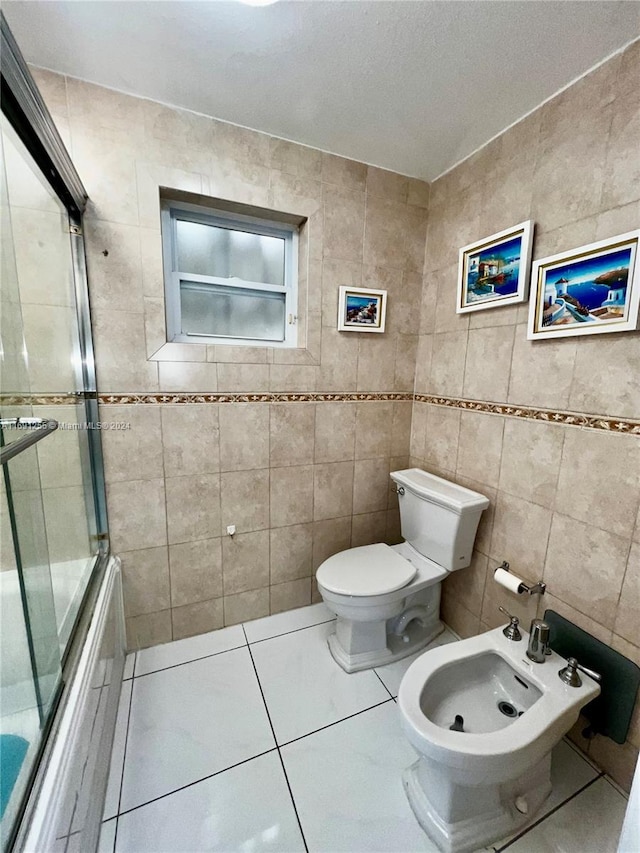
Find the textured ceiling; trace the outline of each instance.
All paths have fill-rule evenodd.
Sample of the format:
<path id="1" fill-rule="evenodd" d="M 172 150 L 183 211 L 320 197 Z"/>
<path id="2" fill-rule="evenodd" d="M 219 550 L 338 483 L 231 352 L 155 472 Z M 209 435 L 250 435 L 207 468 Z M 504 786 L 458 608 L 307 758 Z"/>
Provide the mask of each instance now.
<path id="1" fill-rule="evenodd" d="M 398 0 L 307 0 L 256 8 L 222 0 L 148 2 L 111 0 L 10 0 L 2 4 L 4 12 L 28 62 L 129 93 L 189 109 L 423 179 L 432 180 L 563 87 L 640 34 L 640 2 L 528 0 L 511 2 Z"/>

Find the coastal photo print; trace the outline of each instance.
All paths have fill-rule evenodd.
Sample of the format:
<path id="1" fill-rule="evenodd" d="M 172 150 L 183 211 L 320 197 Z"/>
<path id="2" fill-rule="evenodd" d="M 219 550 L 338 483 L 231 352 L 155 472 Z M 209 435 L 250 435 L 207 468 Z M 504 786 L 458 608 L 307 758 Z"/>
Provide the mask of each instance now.
<path id="1" fill-rule="evenodd" d="M 456 313 L 464 313 L 527 301 L 529 276 L 533 227 L 531 221 L 526 221 L 460 249 Z"/>
<path id="2" fill-rule="evenodd" d="M 380 333 L 384 332 L 385 326 L 387 295 L 387 291 L 345 287 L 341 286 L 339 290 L 338 311 L 338 331 L 376 332 Z"/>
<path id="3" fill-rule="evenodd" d="M 640 299 L 640 271 L 637 258 L 640 229 L 625 234 L 535 261 L 532 268 L 533 293 L 529 310 L 528 339 L 533 340 L 558 337 L 637 330 Z"/>

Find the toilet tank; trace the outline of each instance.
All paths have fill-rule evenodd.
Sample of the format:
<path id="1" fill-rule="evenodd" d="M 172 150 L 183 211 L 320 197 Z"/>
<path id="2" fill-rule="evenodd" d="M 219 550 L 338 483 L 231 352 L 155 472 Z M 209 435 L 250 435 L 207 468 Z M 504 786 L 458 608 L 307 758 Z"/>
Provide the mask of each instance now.
<path id="1" fill-rule="evenodd" d="M 403 538 L 420 553 L 449 571 L 460 569 L 470 564 L 478 525 L 482 511 L 489 506 L 489 501 L 485 496 L 417 468 L 391 472 L 391 479 L 397 484 L 401 521 L 401 530 Z"/>

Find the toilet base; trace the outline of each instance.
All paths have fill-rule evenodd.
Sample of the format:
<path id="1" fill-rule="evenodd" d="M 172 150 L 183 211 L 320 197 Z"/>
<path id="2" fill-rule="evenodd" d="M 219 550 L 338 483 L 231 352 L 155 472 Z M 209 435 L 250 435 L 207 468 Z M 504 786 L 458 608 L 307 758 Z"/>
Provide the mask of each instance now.
<path id="1" fill-rule="evenodd" d="M 425 629 L 417 623 L 411 623 L 404 633 L 408 638 L 407 643 L 400 637 L 386 632 L 384 621 L 380 628 L 385 643 L 381 642 L 374 648 L 369 648 L 365 651 L 348 653 L 339 638 L 342 625 L 337 624 L 337 630 L 328 637 L 328 644 L 331 655 L 344 671 L 351 673 L 394 662 L 413 654 L 424 648 L 443 632 L 444 624 L 438 619 L 434 619 Z M 370 630 L 370 625 L 364 626 L 356 623 L 356 630 L 366 627 Z M 355 627 L 349 624 L 348 628 Z"/>
<path id="2" fill-rule="evenodd" d="M 438 768 L 422 757 L 403 772 L 403 784 L 411 807 L 420 825 L 432 841 L 445 853 L 469 853 L 511 835 L 532 820 L 551 792 L 550 771 L 551 753 L 519 778 L 500 784 L 481 786 L 468 786 L 443 780 Z M 432 801 L 436 796 L 440 800 L 439 807 Z M 526 808 L 526 813 L 520 810 Z"/>

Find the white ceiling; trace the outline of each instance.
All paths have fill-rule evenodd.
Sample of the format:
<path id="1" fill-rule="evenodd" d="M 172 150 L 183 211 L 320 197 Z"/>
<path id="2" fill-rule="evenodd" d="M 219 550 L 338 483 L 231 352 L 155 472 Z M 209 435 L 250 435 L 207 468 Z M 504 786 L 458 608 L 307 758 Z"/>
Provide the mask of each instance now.
<path id="1" fill-rule="evenodd" d="M 512 0 L 505 2 L 470 0 L 284 0 L 268 7 L 252 7 L 224 0 L 143 1 L 137 0 L 9 0 L 2 8 L 28 62 L 126 92 L 199 112 L 430 181 L 599 62 L 640 35 L 640 3 L 591 0 Z"/>

